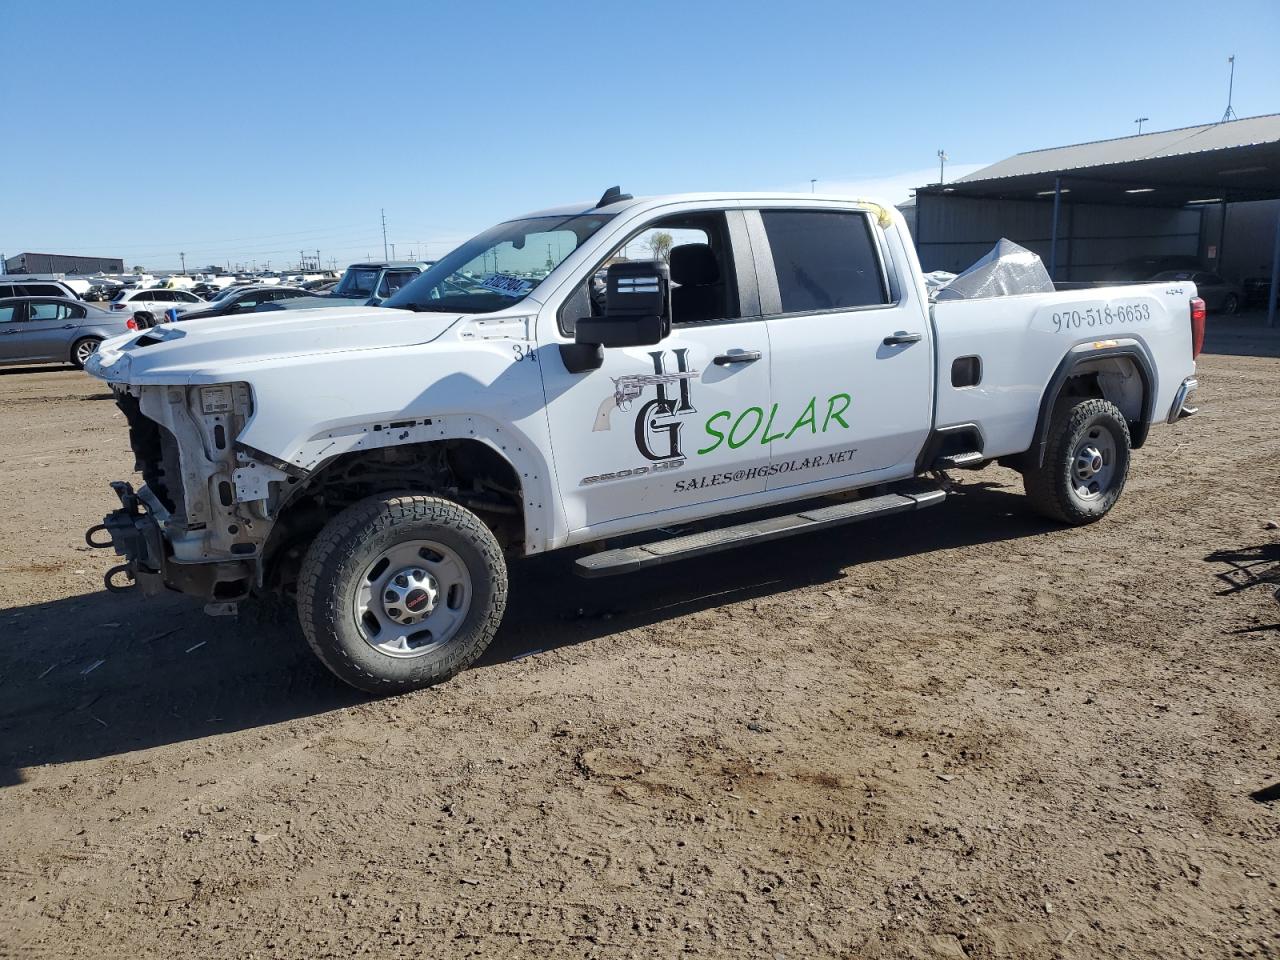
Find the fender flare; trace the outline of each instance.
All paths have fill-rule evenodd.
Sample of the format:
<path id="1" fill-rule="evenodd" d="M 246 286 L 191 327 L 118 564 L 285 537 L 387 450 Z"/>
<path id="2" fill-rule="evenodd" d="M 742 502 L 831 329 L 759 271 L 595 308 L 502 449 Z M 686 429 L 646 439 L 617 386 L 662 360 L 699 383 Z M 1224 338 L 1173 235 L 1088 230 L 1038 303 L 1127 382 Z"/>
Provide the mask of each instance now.
<path id="1" fill-rule="evenodd" d="M 1144 344 L 1134 339 L 1095 349 L 1088 344 L 1076 345 L 1064 356 L 1049 381 L 1041 398 L 1032 444 L 1026 455 L 1029 465 L 1037 468 L 1043 465 L 1048 443 L 1048 436 L 1054 408 L 1064 386 L 1079 366 L 1096 360 L 1121 357 L 1133 360 L 1143 383 L 1143 400 L 1141 420 L 1130 422 L 1131 446 L 1135 449 L 1140 448 L 1145 442 L 1153 414 L 1156 387 L 1155 366 Z"/>
<path id="2" fill-rule="evenodd" d="M 511 467 L 520 484 L 525 535 L 526 554 L 542 553 L 554 522 L 552 514 L 556 501 L 551 465 L 543 460 L 534 439 L 524 437 L 486 417 L 463 414 L 452 414 L 401 421 L 373 423 L 320 433 L 303 443 L 291 462 L 243 444 L 237 444 L 246 454 L 300 480 L 305 480 L 323 469 L 340 456 L 370 449 L 454 440 L 476 441 L 490 448 Z"/>

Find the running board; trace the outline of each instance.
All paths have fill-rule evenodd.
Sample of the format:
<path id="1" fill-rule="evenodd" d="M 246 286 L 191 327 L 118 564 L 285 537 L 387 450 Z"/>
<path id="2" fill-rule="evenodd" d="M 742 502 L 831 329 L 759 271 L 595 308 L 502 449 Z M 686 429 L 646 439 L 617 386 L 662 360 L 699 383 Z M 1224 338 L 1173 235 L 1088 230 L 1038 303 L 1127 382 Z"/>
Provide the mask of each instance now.
<path id="1" fill-rule="evenodd" d="M 813 508 L 792 514 L 765 518 L 718 529 L 690 534 L 625 548 L 607 550 L 580 558 L 576 563 L 576 574 L 592 578 L 628 573 L 646 567 L 709 554 L 747 544 L 764 542 L 806 532 L 919 509 L 939 504 L 946 498 L 946 491 L 932 486 L 917 485 L 907 492 L 886 494 L 874 497 Z"/>

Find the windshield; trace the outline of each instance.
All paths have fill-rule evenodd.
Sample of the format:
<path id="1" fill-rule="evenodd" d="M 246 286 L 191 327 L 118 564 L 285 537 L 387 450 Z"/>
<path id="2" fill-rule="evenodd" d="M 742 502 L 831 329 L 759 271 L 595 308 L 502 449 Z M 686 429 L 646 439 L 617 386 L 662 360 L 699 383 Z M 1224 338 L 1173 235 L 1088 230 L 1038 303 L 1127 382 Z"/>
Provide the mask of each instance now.
<path id="1" fill-rule="evenodd" d="M 353 266 L 348 268 L 340 282 L 333 292 L 335 297 L 366 298 L 372 296 L 381 271 L 379 267 L 359 267 Z"/>
<path id="2" fill-rule="evenodd" d="M 482 313 L 496 311 L 523 300 L 556 267 L 611 219 L 613 214 L 591 214 L 529 218 L 500 224 L 478 235 L 450 253 L 384 303 L 385 307 L 436 312 Z"/>

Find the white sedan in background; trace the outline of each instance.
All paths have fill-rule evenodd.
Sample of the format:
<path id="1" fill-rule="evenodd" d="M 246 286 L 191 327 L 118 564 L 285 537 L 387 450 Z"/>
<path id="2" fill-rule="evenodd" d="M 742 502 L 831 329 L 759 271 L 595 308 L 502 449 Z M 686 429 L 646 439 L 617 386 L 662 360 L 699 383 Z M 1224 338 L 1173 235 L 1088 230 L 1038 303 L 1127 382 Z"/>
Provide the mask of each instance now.
<path id="1" fill-rule="evenodd" d="M 114 311 L 130 311 L 135 314 L 148 313 L 157 323 L 164 315 L 166 310 L 174 309 L 179 313 L 203 307 L 207 302 L 195 295 L 183 289 L 125 289 L 118 292 L 111 300 L 110 309 Z"/>

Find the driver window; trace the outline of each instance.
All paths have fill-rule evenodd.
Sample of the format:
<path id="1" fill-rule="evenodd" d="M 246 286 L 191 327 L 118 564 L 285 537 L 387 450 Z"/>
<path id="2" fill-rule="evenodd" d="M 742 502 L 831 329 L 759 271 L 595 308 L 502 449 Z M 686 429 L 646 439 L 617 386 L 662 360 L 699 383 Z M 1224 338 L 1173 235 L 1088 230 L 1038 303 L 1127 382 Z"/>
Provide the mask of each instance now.
<path id="1" fill-rule="evenodd" d="M 678 325 L 739 318 L 736 285 L 724 213 L 681 214 L 654 222 L 631 236 L 611 253 L 568 299 L 559 312 L 560 329 L 567 336 L 572 336 L 578 318 L 603 316 L 605 311 L 607 269 L 612 263 L 643 260 L 662 260 L 668 263 L 671 273 L 672 323 Z"/>

